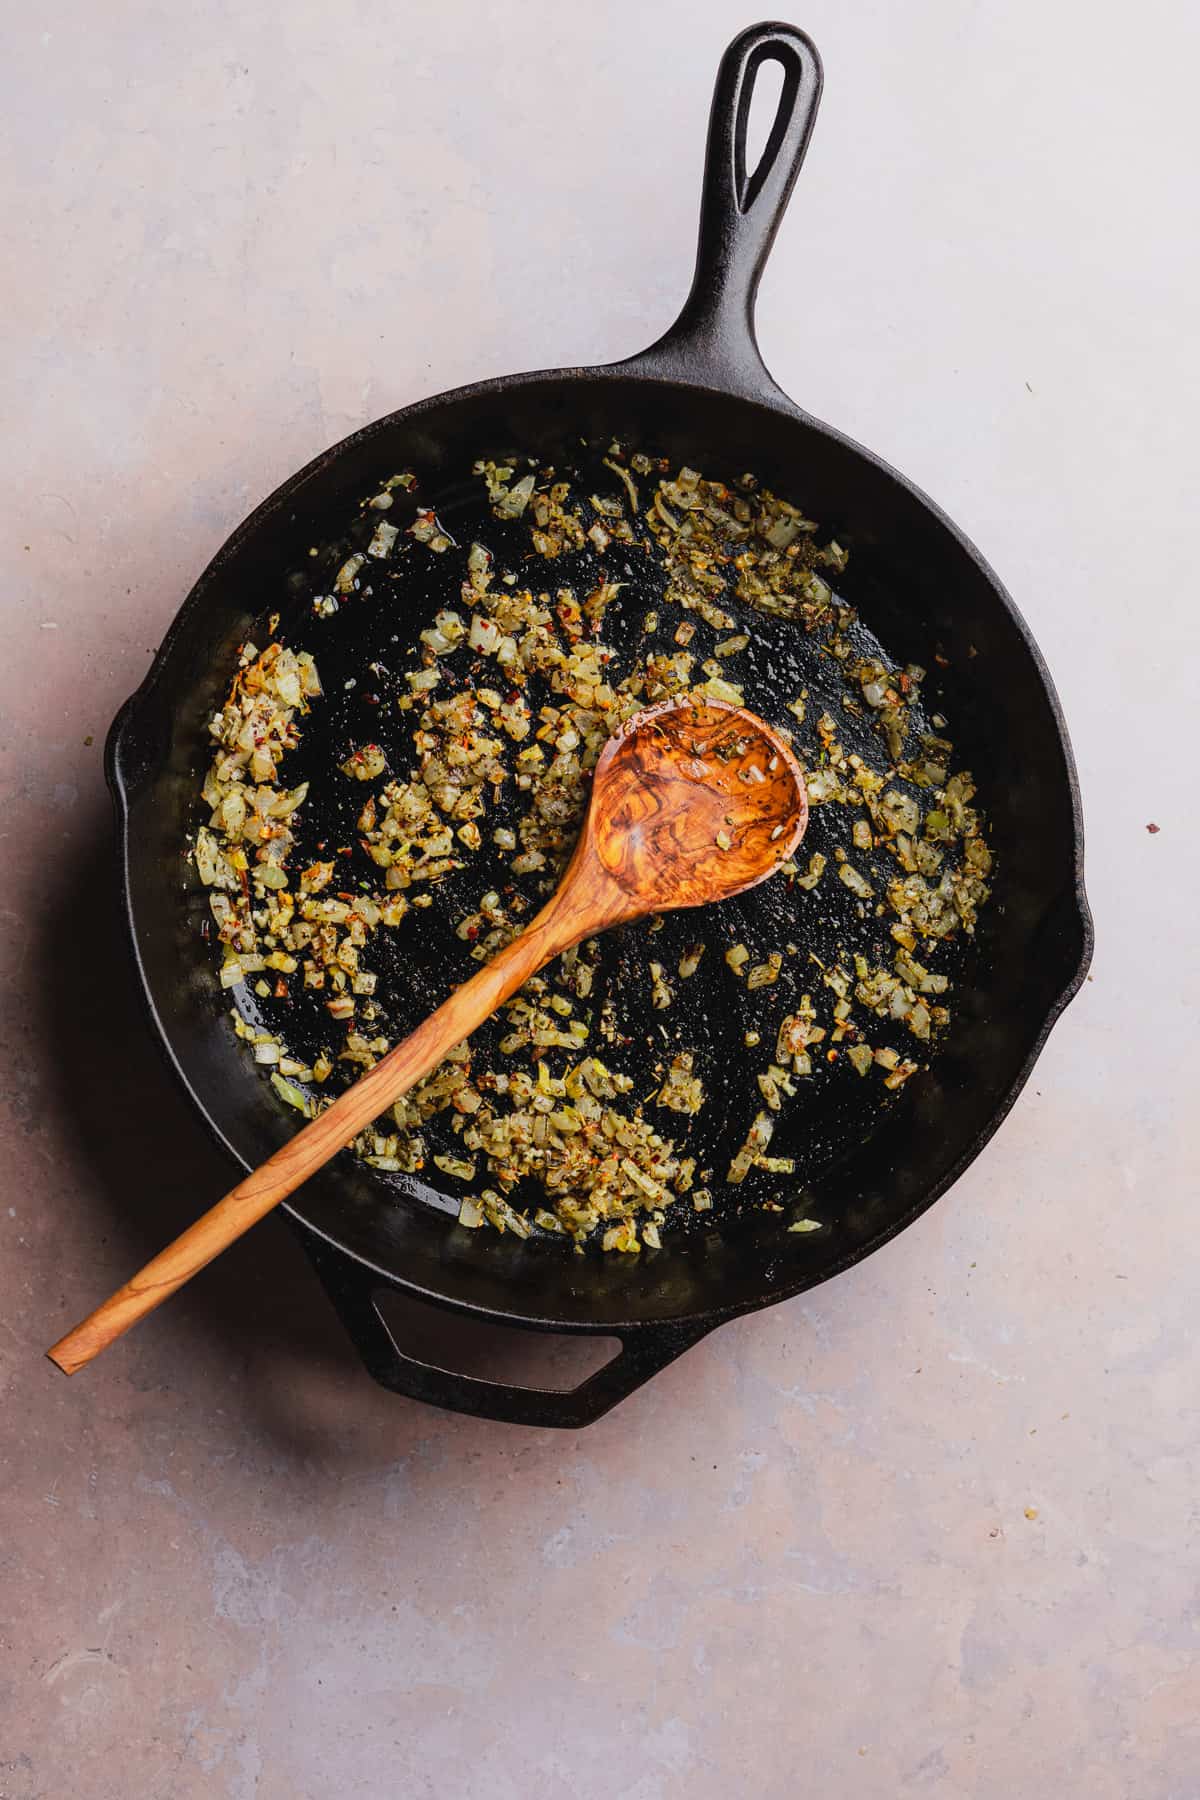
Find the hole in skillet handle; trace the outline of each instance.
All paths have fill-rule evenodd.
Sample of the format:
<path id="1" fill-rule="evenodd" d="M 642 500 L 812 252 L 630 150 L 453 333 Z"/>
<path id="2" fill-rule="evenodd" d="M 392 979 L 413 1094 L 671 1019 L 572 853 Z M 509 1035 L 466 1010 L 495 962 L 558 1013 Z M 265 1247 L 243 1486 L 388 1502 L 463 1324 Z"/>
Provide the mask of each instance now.
<path id="1" fill-rule="evenodd" d="M 418 1298 L 382 1274 L 356 1262 L 292 1220 L 308 1256 L 369 1374 L 388 1390 L 455 1412 L 541 1428 L 580 1429 L 594 1422 L 706 1335 L 712 1325 L 670 1324 L 612 1328 L 604 1333 L 547 1331 L 479 1317 Z"/>
<path id="2" fill-rule="evenodd" d="M 785 101 L 785 83 L 798 79 L 793 71 L 789 72 L 779 57 L 768 51 L 761 58 L 752 71 L 743 91 L 742 111 L 744 122 L 739 117 L 739 130 L 743 163 L 738 184 L 740 209 L 745 210 L 760 171 L 765 173 L 774 162 L 787 115 L 794 103 L 794 96 L 789 93 Z"/>
<path id="3" fill-rule="evenodd" d="M 713 94 L 703 180 L 696 264 L 691 289 L 676 323 L 647 350 L 613 367 L 723 388 L 794 412 L 798 410 L 772 379 L 759 353 L 754 326 L 754 307 L 760 277 L 804 159 L 819 104 L 823 78 L 820 57 L 810 39 L 797 28 L 780 22 L 749 27 L 729 46 L 720 64 Z M 752 103 L 759 70 L 770 61 L 782 70 L 777 110 L 752 174 L 747 174 L 746 157 Z"/>
<path id="4" fill-rule="evenodd" d="M 514 1328 L 472 1315 L 456 1314 L 409 1295 L 391 1289 L 376 1291 L 373 1303 L 399 1355 L 445 1374 L 495 1386 L 567 1394 L 582 1385 L 620 1354 L 621 1341 L 610 1335 L 575 1334 Z"/>

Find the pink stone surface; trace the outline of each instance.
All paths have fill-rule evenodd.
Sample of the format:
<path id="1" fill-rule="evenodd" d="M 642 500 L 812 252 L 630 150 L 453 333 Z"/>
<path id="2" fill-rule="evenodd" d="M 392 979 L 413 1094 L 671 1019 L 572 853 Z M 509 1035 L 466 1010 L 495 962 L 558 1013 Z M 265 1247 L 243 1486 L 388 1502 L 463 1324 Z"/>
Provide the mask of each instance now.
<path id="1" fill-rule="evenodd" d="M 1094 972 L 992 1147 L 935 1211 L 869 1263 L 804 1299 L 723 1329 L 588 1433 L 562 1436 L 465 1420 L 390 1398 L 367 1381 L 284 1228 L 271 1221 L 90 1372 L 67 1383 L 39 1352 L 222 1186 L 227 1172 L 168 1083 L 139 1016 L 109 899 L 113 869 L 100 744 L 196 573 L 252 504 L 311 454 L 379 412 L 473 376 L 632 351 L 663 328 L 688 278 L 704 116 L 716 56 L 747 14 L 722 0 L 583 8 L 473 4 L 63 4 L 9 14 L 3 63 L 2 558 L 0 1282 L 0 1797 L 4 1800 L 409 1800 L 712 1800 L 729 1795 L 944 1800 L 1192 1800 L 1200 1791 L 1197 1264 L 1195 709 L 1195 242 L 1182 172 L 1195 166 L 1196 15 L 1154 0 L 1139 10 L 1135 60 L 1115 8 L 808 6 L 829 73 L 824 116 L 761 297 L 760 336 L 776 374 L 800 400 L 891 456 L 966 525 L 1016 593 L 1058 676 L 1084 776 L 1099 946 Z"/>

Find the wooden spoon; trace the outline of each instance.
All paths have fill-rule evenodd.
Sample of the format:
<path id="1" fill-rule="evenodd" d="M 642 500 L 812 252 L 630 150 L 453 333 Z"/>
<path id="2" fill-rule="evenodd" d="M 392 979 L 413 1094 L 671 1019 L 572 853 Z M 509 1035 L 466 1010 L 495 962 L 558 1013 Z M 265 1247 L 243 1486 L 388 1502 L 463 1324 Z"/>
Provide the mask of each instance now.
<path id="1" fill-rule="evenodd" d="M 596 766 L 589 810 L 573 857 L 554 895 L 528 927 L 360 1079 L 47 1352 L 51 1360 L 68 1375 L 85 1365 L 302 1184 L 475 1030 L 536 971 L 587 936 L 648 914 L 717 902 L 755 886 L 793 855 L 807 826 L 808 804 L 803 772 L 785 741 L 751 713 L 717 701 L 664 702 L 637 715 L 608 741 Z"/>

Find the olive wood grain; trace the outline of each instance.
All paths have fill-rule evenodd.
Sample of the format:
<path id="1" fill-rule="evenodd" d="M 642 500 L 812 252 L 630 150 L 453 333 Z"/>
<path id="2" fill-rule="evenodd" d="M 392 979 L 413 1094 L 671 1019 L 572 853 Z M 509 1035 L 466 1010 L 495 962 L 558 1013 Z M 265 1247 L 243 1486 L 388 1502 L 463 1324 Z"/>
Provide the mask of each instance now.
<path id="1" fill-rule="evenodd" d="M 609 740 L 597 763 L 588 813 L 572 860 L 554 895 L 523 932 L 454 993 L 411 1034 L 46 1353 L 68 1375 L 84 1366 L 301 1185 L 463 1041 L 534 973 L 583 938 L 649 913 L 694 907 L 741 892 L 763 880 L 792 855 L 807 825 L 807 798 L 802 770 L 785 741 L 755 716 L 723 702 L 690 700 L 666 702 L 638 714 Z"/>

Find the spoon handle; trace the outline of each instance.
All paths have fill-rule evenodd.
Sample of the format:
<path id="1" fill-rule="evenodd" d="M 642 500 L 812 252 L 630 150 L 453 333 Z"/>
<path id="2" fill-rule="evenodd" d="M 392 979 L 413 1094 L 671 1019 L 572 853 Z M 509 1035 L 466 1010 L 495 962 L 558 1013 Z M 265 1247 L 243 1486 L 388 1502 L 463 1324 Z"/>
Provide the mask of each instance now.
<path id="1" fill-rule="evenodd" d="M 371 1122 L 441 1062 L 451 1048 L 466 1038 L 528 979 L 554 957 L 606 923 L 602 907 L 603 884 L 571 879 L 574 868 L 548 903 L 526 928 L 344 1093 L 245 1178 L 46 1353 L 67 1375 L 76 1372 L 167 1298 L 308 1179 Z"/>

